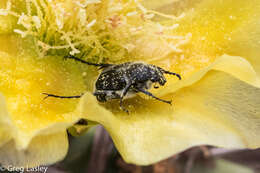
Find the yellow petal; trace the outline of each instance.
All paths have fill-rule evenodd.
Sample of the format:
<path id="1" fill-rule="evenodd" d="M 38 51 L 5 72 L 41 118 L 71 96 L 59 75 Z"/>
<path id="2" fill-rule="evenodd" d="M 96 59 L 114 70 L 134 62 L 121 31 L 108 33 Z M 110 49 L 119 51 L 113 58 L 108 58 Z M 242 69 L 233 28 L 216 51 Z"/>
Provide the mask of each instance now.
<path id="1" fill-rule="evenodd" d="M 139 97 L 125 102 L 131 114 L 128 115 L 118 109 L 115 105 L 107 109 L 99 105 L 94 97 L 90 94 L 86 94 L 80 104 L 78 111 L 88 119 L 101 123 L 109 132 L 116 146 L 126 161 L 138 164 L 150 164 L 170 156 L 187 148 L 195 145 L 208 144 L 226 147 L 234 147 L 238 148 L 249 147 L 254 148 L 260 146 L 260 140 L 257 136 L 260 129 L 260 109 L 260 90 L 229 75 L 223 72 L 212 71 L 205 76 L 202 80 L 189 87 L 182 89 L 173 95 L 168 95 L 165 99 L 173 99 L 173 106 L 158 102 L 151 99 L 146 100 Z M 129 106 L 134 104 L 134 107 Z"/>
<path id="2" fill-rule="evenodd" d="M 45 141 L 48 135 L 60 133 L 65 133 L 66 129 L 74 124 L 80 117 L 73 113 L 78 101 L 76 100 L 57 100 L 51 98 L 44 100 L 43 92 L 54 93 L 59 93 L 71 95 L 80 93 L 84 90 L 85 86 L 83 82 L 82 74 L 78 67 L 68 62 L 64 62 L 62 58 L 59 60 L 55 57 L 41 58 L 35 57 L 34 53 L 32 48 L 22 49 L 26 46 L 31 46 L 31 39 L 25 39 L 23 40 L 15 36 L 1 35 L 0 38 L 0 42 L 5 43 L 0 48 L 0 54 L 1 64 L 0 75 L 1 79 L 0 86 L 0 90 L 3 96 L 0 101 L 1 108 L 0 117 L 0 125 L 1 123 L 0 134 L 1 140 L 0 145 L 6 146 L 5 144 L 12 139 L 15 146 L 13 150 L 25 150 L 31 143 L 31 141 L 37 140 L 39 135 L 45 135 Z M 47 140 L 52 145 L 56 145 L 54 141 L 60 141 L 52 137 Z M 34 147 L 33 150 L 40 149 L 39 153 L 43 155 L 45 151 L 41 148 Z M 17 157 L 16 163 L 22 163 L 23 158 Z M 57 149 L 57 153 L 53 153 L 53 155 L 57 154 L 57 156 L 61 157 L 61 153 Z M 27 164 L 37 164 L 31 159 L 32 163 L 28 162 Z M 65 153 L 65 148 L 61 148 L 63 154 Z M 43 156 L 42 156 L 41 164 L 45 164 L 43 160 Z M 27 51 L 31 50 L 29 56 Z M 54 163 L 54 158 L 50 158 Z M 72 71 L 77 73 L 68 73 Z M 41 143 L 44 140 L 40 139 Z M 66 147 L 66 142 L 63 146 Z M 9 145 L 8 149 L 12 147 Z"/>
<path id="3" fill-rule="evenodd" d="M 12 138 L 12 134 L 11 121 L 9 117 L 6 115 L 8 115 L 8 111 L 7 110 L 5 101 L 3 96 L 1 94 L 0 97 L 0 140 L 1 138 L 0 143 L 0 147 L 7 142 Z"/>
<path id="4" fill-rule="evenodd" d="M 68 141 L 66 132 L 60 133 L 62 132 L 58 133 L 54 133 L 49 135 L 40 135 L 33 139 L 30 144 L 26 149 L 20 150 L 16 149 L 15 142 L 11 141 L 7 143 L 0 148 L 0 161 L 2 165 L 7 167 L 11 165 L 15 167 L 33 167 L 44 164 L 50 164 L 59 161 L 64 158 L 67 152 L 68 148 Z"/>
<path id="5" fill-rule="evenodd" d="M 232 38 L 228 47 L 227 53 L 244 57 L 251 63 L 257 73 L 257 74 L 260 79 L 260 52 L 259 54 L 260 46 L 260 30 L 257 28 L 260 28 L 260 24 L 259 20 L 260 16 L 260 10 L 258 10 L 258 13 L 249 19 L 246 24 L 242 25 L 244 26 L 242 27 L 237 30 L 233 31 L 231 36 Z M 256 8 L 260 9 L 260 5 L 258 1 L 255 8 Z"/>
<path id="6" fill-rule="evenodd" d="M 199 80 L 210 70 L 217 70 L 225 72 L 230 74 L 239 79 L 252 85 L 256 87 L 260 87 L 260 79 L 257 75 L 254 69 L 250 63 L 248 61 L 241 57 L 232 56 L 226 55 L 224 55 L 220 57 L 216 59 L 217 60 L 207 67 L 202 69 L 186 78 L 185 78 L 180 81 L 176 82 L 176 80 L 169 78 L 167 85 L 163 88 L 159 90 L 155 90 L 152 92 L 159 96 L 162 96 L 167 94 L 172 93 L 181 88 L 191 85 Z"/>
<path id="7" fill-rule="evenodd" d="M 196 5 L 195 5 L 194 9 L 189 9 L 186 13 L 185 17 L 179 22 L 180 26 L 178 29 L 178 32 L 185 33 L 189 32 L 192 33 L 192 37 L 191 44 L 188 48 L 193 50 L 194 52 L 198 53 L 202 50 L 202 53 L 207 53 L 208 55 L 221 54 L 226 51 L 228 46 L 233 40 L 233 34 L 239 32 L 243 35 L 248 33 L 247 28 L 250 28 L 253 33 L 258 33 L 257 28 L 257 20 L 260 15 L 260 2 L 257 0 L 245 1 L 241 0 L 237 0 L 235 4 L 233 0 L 203 0 Z M 254 41 L 259 41 L 259 38 L 255 38 Z M 252 38 L 247 38 L 248 40 Z"/>
<path id="8" fill-rule="evenodd" d="M 252 65 L 256 65 L 255 64 L 251 64 L 244 58 L 236 56 L 223 55 L 223 56 L 218 59 L 212 66 L 213 69 L 221 71 L 228 73 L 241 80 L 256 87 L 259 87 L 260 89 L 260 76 L 258 76 L 255 70 Z"/>
<path id="9" fill-rule="evenodd" d="M 259 23 L 258 19 L 260 18 L 260 1 L 256 0 L 249 1 L 237 0 L 235 4 L 232 0 L 204 0 L 196 2 L 193 8 L 189 7 L 189 3 L 178 1 L 177 3 L 181 4 L 185 7 L 181 8 L 186 16 L 177 21 L 169 21 L 165 23 L 172 24 L 176 23 L 180 25 L 173 33 L 184 36 L 189 32 L 191 36 L 189 42 L 179 47 L 183 50 L 178 54 L 172 54 L 162 60 L 162 58 L 154 62 L 167 67 L 167 65 L 171 67 L 172 71 L 179 72 L 183 76 L 188 78 L 191 74 L 208 66 L 219 57 L 225 54 L 232 56 L 239 56 L 244 58 L 250 62 L 259 76 L 259 49 L 260 43 Z"/>

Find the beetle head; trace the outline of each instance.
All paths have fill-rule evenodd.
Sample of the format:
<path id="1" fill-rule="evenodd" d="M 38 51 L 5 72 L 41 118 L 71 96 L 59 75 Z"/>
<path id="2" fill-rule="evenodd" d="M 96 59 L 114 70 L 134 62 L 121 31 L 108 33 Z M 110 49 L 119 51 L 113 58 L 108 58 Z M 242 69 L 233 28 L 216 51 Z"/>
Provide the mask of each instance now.
<path id="1" fill-rule="evenodd" d="M 164 73 L 160 70 L 161 69 L 156 67 L 156 69 L 155 73 L 152 74 L 151 80 L 152 82 L 156 82 L 160 84 L 161 86 L 165 85 L 166 81 L 166 79 L 163 74 Z"/>

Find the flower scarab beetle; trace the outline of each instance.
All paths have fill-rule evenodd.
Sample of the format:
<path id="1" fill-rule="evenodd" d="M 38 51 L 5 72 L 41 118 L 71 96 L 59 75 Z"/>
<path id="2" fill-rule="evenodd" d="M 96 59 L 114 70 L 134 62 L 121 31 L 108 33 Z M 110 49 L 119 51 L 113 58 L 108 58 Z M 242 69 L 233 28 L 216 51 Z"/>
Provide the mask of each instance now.
<path id="1" fill-rule="evenodd" d="M 87 62 L 83 60 L 73 56 L 69 56 L 65 58 L 73 59 L 80 62 L 85 64 L 90 65 L 96 66 L 103 70 L 100 74 L 95 84 L 95 89 L 94 94 L 99 102 L 105 102 L 114 99 L 120 99 L 120 108 L 128 113 L 128 110 L 123 107 L 123 99 L 132 97 L 136 95 L 136 94 L 140 92 L 160 101 L 166 103 L 171 104 L 171 101 L 164 100 L 159 98 L 155 96 L 147 90 L 151 88 L 154 83 L 154 88 L 158 88 L 157 84 L 163 86 L 167 81 L 163 74 L 168 74 L 177 76 L 181 81 L 181 77 L 179 74 L 175 73 L 165 70 L 160 67 L 154 65 L 148 64 L 141 62 L 128 62 L 120 64 L 98 64 Z M 79 98 L 84 94 L 73 96 L 61 96 L 45 93 L 42 94 L 48 95 L 44 98 L 52 97 L 61 98 Z"/>

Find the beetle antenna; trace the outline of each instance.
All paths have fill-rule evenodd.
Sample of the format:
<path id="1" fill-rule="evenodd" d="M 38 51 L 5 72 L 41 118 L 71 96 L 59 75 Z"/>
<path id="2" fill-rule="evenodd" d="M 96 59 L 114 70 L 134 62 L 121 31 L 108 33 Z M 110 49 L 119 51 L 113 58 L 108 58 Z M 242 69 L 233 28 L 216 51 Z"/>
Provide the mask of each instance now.
<path id="1" fill-rule="evenodd" d="M 79 95 L 71 96 L 62 96 L 51 94 L 46 93 L 42 93 L 42 94 L 47 96 L 44 97 L 44 100 L 50 97 L 61 98 L 62 99 L 66 99 L 79 98 L 83 96 L 83 94 Z"/>
<path id="2" fill-rule="evenodd" d="M 94 66 L 99 67 L 101 67 L 99 69 L 105 68 L 114 65 L 112 64 L 105 64 L 101 63 L 99 64 L 88 62 L 74 56 L 70 55 L 68 56 L 63 57 L 66 59 L 75 59 L 73 60 L 78 61 L 85 64 Z"/>
<path id="3" fill-rule="evenodd" d="M 164 70 L 163 68 L 162 71 L 162 72 L 166 74 L 173 75 L 177 76 L 179 79 L 180 81 L 182 79 L 180 75 L 176 73 Z"/>

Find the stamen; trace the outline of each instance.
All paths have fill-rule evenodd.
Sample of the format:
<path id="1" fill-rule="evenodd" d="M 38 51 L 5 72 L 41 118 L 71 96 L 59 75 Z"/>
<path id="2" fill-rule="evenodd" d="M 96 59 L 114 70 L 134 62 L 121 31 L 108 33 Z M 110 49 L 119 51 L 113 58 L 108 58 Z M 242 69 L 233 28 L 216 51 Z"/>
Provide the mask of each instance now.
<path id="1" fill-rule="evenodd" d="M 96 23 L 96 21 L 98 20 L 95 19 L 93 20 L 85 27 L 90 28 Z"/>

